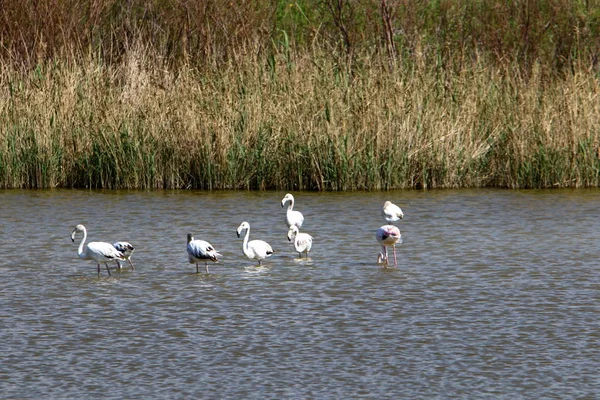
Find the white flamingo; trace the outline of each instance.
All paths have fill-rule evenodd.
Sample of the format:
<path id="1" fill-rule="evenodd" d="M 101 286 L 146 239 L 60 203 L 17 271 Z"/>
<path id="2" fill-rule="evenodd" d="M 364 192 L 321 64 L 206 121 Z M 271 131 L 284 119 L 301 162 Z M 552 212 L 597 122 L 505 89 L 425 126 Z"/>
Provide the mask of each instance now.
<path id="1" fill-rule="evenodd" d="M 286 223 L 289 228 L 294 225 L 299 228 L 303 225 L 304 217 L 301 212 L 293 210 L 294 205 L 295 201 L 292 194 L 288 193 L 284 197 L 281 202 L 281 206 L 284 207 L 287 202 L 291 202 L 290 203 L 286 212 Z"/>
<path id="2" fill-rule="evenodd" d="M 129 242 L 119 241 L 121 242 L 117 242 L 113 243 L 113 247 L 123 254 L 123 255 L 130 265 L 132 270 L 136 269 L 135 268 L 130 259 L 131 256 L 135 249 L 133 245 L 132 246 Z M 116 260 L 117 265 L 119 269 L 122 269 L 122 264 L 121 266 L 120 260 Z"/>
<path id="3" fill-rule="evenodd" d="M 402 242 L 401 239 L 401 234 L 399 228 L 393 225 L 384 225 L 379 228 L 376 233 L 376 237 L 377 241 L 381 244 L 382 248 L 382 252 L 378 255 L 378 263 L 384 263 L 387 267 L 388 263 L 388 258 L 387 247 L 392 246 L 394 255 L 394 266 L 397 267 L 397 263 L 395 245 Z"/>
<path id="4" fill-rule="evenodd" d="M 261 265 L 262 260 L 266 258 L 271 256 L 274 252 L 271 247 L 267 242 L 260 240 L 256 240 L 248 241 L 250 232 L 250 226 L 248 222 L 244 221 L 240 225 L 237 229 L 237 235 L 239 239 L 243 230 L 247 230 L 243 241 L 243 251 L 246 256 L 250 259 L 257 260 L 259 265 Z"/>
<path id="5" fill-rule="evenodd" d="M 209 273 L 208 260 L 215 262 L 218 262 L 218 257 L 222 255 L 217 252 L 211 244 L 206 241 L 202 240 L 194 240 L 192 233 L 187 233 L 187 250 L 189 259 L 189 263 L 196 264 L 197 273 L 199 273 L 199 263 L 203 261 L 205 262 L 206 273 Z"/>
<path id="6" fill-rule="evenodd" d="M 306 257 L 308 258 L 308 254 L 311 249 L 313 240 L 312 236 L 306 233 L 300 233 L 298 227 L 294 225 L 292 225 L 287 235 L 289 241 L 293 241 L 296 252 L 298 252 L 300 258 L 302 258 L 302 253 L 306 253 Z"/>
<path id="7" fill-rule="evenodd" d="M 83 225 L 79 224 L 74 229 L 71 234 L 71 238 L 74 243 L 75 239 L 75 234 L 78 232 L 83 232 L 83 237 L 78 249 L 78 254 L 79 258 L 87 260 L 94 260 L 97 264 L 98 275 L 100 275 L 100 263 L 105 263 L 109 276 L 111 275 L 108 265 L 108 261 L 117 260 L 125 260 L 124 255 L 109 243 L 105 242 L 91 242 L 86 245 L 85 244 L 87 237 L 87 233 L 86 229 Z"/>
<path id="8" fill-rule="evenodd" d="M 381 211 L 383 217 L 389 224 L 393 224 L 393 223 L 398 221 L 403 218 L 404 215 L 401 209 L 396 205 L 389 201 L 386 201 Z"/>

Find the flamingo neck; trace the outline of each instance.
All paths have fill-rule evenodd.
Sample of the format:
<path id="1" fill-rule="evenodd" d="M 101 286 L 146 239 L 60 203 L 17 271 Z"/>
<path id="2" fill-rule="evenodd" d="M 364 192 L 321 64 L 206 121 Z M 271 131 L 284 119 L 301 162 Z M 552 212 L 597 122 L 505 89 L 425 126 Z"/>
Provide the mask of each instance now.
<path id="1" fill-rule="evenodd" d="M 78 249 L 78 254 L 80 258 L 85 258 L 86 256 L 86 255 L 84 251 L 84 245 L 87 238 L 87 232 L 85 228 L 84 228 L 82 232 L 83 232 L 83 236 Z"/>
<path id="2" fill-rule="evenodd" d="M 290 199 L 289 202 L 288 211 L 292 211 L 293 209 L 294 204 L 294 200 L 292 199 Z"/>
<path id="3" fill-rule="evenodd" d="M 246 230 L 246 231 L 243 242 L 243 250 L 244 254 L 248 257 L 251 257 L 250 251 L 248 245 L 250 229 L 249 226 Z"/>

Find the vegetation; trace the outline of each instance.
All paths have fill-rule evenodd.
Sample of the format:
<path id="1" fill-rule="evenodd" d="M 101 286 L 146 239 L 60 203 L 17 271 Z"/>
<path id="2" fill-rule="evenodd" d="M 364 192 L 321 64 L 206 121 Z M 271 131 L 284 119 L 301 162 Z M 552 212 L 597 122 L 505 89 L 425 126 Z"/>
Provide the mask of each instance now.
<path id="1" fill-rule="evenodd" d="M 33 1 L 0 3 L 0 186 L 4 188 L 88 187 L 97 188 L 303 189 L 326 190 L 469 187 L 600 187 L 600 0 L 338 0 L 262 1 L 110 0 Z"/>

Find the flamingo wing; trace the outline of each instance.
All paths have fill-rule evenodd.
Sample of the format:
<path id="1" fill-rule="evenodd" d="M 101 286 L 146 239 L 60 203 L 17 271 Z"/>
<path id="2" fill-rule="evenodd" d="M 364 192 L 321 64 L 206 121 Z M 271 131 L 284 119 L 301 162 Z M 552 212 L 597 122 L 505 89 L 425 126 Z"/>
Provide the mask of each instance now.
<path id="1" fill-rule="evenodd" d="M 248 243 L 248 248 L 252 251 L 253 255 L 252 258 L 260 260 L 269 257 L 273 252 L 271 246 L 267 243 L 261 240 L 253 240 Z"/>
<path id="2" fill-rule="evenodd" d="M 313 239 L 311 235 L 304 233 L 299 233 L 296 238 L 297 251 L 302 252 L 306 251 L 308 252 L 311 248 Z"/>
<path id="3" fill-rule="evenodd" d="M 88 251 L 88 255 L 97 261 L 104 262 L 108 260 L 125 260 L 125 256 L 112 245 L 110 243 L 102 242 L 91 242 L 87 244 Z"/>

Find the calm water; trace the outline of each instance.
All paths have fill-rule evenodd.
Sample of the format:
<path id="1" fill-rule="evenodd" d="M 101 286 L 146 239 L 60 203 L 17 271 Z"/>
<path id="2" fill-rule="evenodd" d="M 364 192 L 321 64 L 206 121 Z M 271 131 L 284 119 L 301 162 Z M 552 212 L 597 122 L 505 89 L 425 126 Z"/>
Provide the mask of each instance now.
<path id="1" fill-rule="evenodd" d="M 0 393 L 2 398 L 53 399 L 109 398 L 226 398 L 230 399 L 341 398 L 597 398 L 600 387 L 600 191 L 500 191 L 494 190 L 331 194 L 296 192 L 296 208 L 306 215 L 303 230 L 316 238 L 309 260 L 299 260 L 287 238 L 281 199 L 286 192 L 157 192 L 0 191 L 0 319 Z M 68 237 L 78 222 L 88 227 L 88 240 L 128 240 L 137 247 L 132 259 L 137 268 L 98 277 L 94 263 L 77 259 L 77 244 Z M 400 204 L 406 216 L 400 225 L 404 239 L 398 250 L 399 269 L 383 268 L 376 264 L 379 247 L 374 238 L 375 230 L 385 223 L 378 213 L 385 199 Z M 223 255 L 223 262 L 211 265 L 211 274 L 195 274 L 195 266 L 186 262 L 186 232 L 211 242 Z M 244 219 L 251 223 L 250 238 L 267 240 L 277 253 L 261 269 L 244 257 L 235 230 Z"/>

